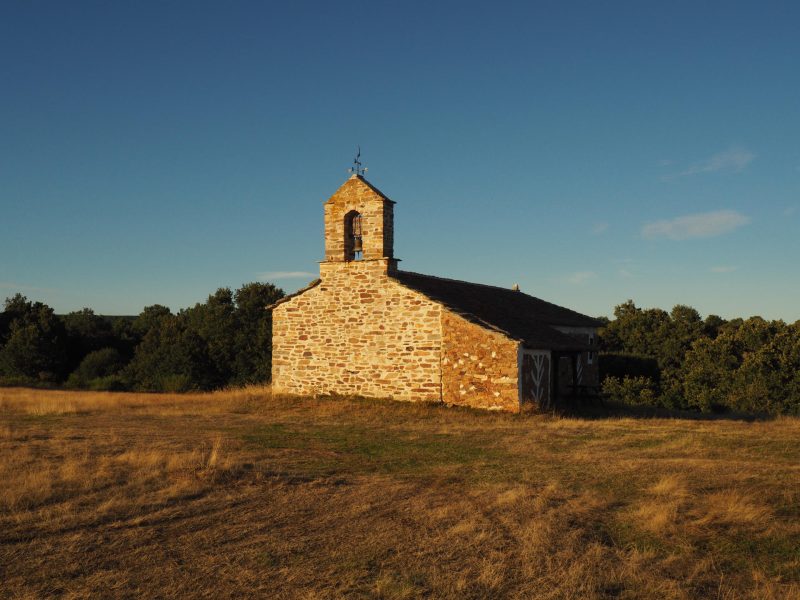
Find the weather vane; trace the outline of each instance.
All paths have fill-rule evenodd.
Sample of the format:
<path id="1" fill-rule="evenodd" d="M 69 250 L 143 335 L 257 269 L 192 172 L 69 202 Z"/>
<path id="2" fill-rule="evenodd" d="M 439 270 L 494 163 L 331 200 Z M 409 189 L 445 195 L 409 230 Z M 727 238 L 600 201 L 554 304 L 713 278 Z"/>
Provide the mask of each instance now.
<path id="1" fill-rule="evenodd" d="M 353 167 L 348 168 L 348 172 L 352 173 L 359 176 L 363 176 L 367 171 L 368 169 L 362 166 L 360 159 L 361 152 L 360 150 L 360 146 L 359 144 L 357 154 L 353 162 Z"/>

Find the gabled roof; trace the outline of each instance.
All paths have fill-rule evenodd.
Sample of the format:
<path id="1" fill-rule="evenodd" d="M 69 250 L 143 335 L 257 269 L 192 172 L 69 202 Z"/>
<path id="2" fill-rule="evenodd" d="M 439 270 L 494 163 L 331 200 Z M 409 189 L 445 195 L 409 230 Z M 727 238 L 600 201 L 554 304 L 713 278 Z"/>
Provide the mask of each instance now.
<path id="1" fill-rule="evenodd" d="M 383 200 L 395 204 L 397 203 L 386 196 L 386 195 L 368 181 L 361 175 L 356 175 L 354 174 L 349 177 L 326 202 L 327 203 L 332 202 L 337 195 L 349 188 L 356 187 L 360 187 L 365 188 L 379 196 Z"/>
<path id="2" fill-rule="evenodd" d="M 502 332 L 514 339 L 520 340 L 527 346 L 545 349 L 566 350 L 587 349 L 588 345 L 555 329 L 554 326 L 598 328 L 601 324 L 598 320 L 515 290 L 401 271 L 390 274 L 398 282 L 423 294 L 433 300 L 439 302 L 458 314 L 471 321 Z"/>
<path id="3" fill-rule="evenodd" d="M 304 287 L 291 294 L 285 296 L 281 298 L 275 302 L 265 307 L 266 310 L 271 310 L 275 307 L 288 301 L 319 285 L 321 283 L 321 279 L 317 278 Z"/>

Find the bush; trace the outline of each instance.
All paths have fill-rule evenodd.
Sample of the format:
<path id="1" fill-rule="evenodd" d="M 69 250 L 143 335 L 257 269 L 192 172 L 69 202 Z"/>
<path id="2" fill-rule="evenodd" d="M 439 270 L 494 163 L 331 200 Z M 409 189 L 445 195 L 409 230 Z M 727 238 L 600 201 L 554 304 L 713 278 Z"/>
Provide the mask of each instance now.
<path id="1" fill-rule="evenodd" d="M 16 376 L 0 376 L 0 386 L 9 387 L 48 387 L 46 386 L 42 386 L 38 379 L 29 377 L 14 375 Z"/>
<path id="2" fill-rule="evenodd" d="M 111 376 L 101 377 L 93 379 L 88 382 L 88 389 L 95 391 L 126 391 L 128 388 L 127 382 L 119 375 L 109 375 Z"/>
<path id="3" fill-rule="evenodd" d="M 176 393 L 192 391 L 197 389 L 190 376 L 183 374 L 173 374 L 161 377 L 159 382 L 161 390 L 168 393 Z"/>
<path id="4" fill-rule="evenodd" d="M 656 387 L 652 379 L 645 377 L 626 377 L 621 379 L 616 377 L 608 377 L 603 381 L 602 388 L 602 393 L 610 400 L 630 405 L 643 405 L 656 406 L 660 404 L 657 400 Z"/>
<path id="5" fill-rule="evenodd" d="M 604 381 L 608 377 L 613 377 L 621 379 L 628 377 L 643 377 L 648 378 L 657 383 L 660 381 L 660 370 L 657 359 L 652 356 L 639 354 L 619 352 L 601 352 L 598 365 L 600 378 L 600 381 Z"/>
<path id="6" fill-rule="evenodd" d="M 102 387 L 98 388 L 93 387 L 91 382 L 111 377 L 117 375 L 124 365 L 124 360 L 118 351 L 113 348 L 103 348 L 103 349 L 92 352 L 85 356 L 78 367 L 69 377 L 67 381 L 67 387 L 79 388 L 88 387 L 91 389 L 107 389 Z"/>

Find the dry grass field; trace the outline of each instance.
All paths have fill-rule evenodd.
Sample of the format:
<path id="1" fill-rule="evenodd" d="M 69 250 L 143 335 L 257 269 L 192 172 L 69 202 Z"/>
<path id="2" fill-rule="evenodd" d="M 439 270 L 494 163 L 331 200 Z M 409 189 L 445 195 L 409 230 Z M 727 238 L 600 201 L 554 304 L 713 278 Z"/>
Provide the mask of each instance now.
<path id="1" fill-rule="evenodd" d="M 273 399 L 266 388 L 198 395 L 152 395 L 0 389 L 0 596 L 5 598 L 82 597 L 301 598 L 800 598 L 800 419 L 761 421 L 621 418 L 587 418 L 493 414 L 424 405 L 344 399 Z"/>

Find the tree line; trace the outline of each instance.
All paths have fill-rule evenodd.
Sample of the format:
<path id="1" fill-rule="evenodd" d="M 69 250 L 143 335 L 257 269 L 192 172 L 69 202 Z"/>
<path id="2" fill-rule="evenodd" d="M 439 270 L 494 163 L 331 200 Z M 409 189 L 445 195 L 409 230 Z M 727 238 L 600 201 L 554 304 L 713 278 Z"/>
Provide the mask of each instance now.
<path id="1" fill-rule="evenodd" d="M 285 295 L 282 290 L 269 283 L 249 283 L 234 291 L 221 287 L 204 302 L 175 313 L 160 305 L 147 306 L 137 317 L 104 317 L 87 308 L 64 315 L 56 315 L 51 307 L 18 294 L 6 300 L 0 319 L 0 385 L 44 385 L 97 390 L 178 391 L 201 390 L 269 381 L 271 366 L 271 313 L 265 308 Z M 658 308 L 644 309 L 629 301 L 614 308 L 614 319 L 605 319 L 599 335 L 601 388 L 607 397 L 625 403 L 704 411 L 732 411 L 749 413 L 800 414 L 800 322 L 767 321 L 759 317 L 727 320 L 713 314 L 703 319 L 695 309 L 680 304 L 668 312 Z"/>
<path id="2" fill-rule="evenodd" d="M 98 315 L 88 308 L 58 316 L 45 303 L 30 301 L 20 293 L 6 300 L 0 318 L 0 384 L 62 386 L 81 389 L 106 390 L 164 391 L 209 390 L 227 386 L 269 381 L 271 366 L 271 312 L 265 308 L 282 297 L 284 292 L 270 283 L 247 283 L 233 293 L 229 288 L 221 288 L 209 296 L 207 301 L 175 313 L 161 305 L 147 306 L 137 317 L 107 317 Z"/>
<path id="3" fill-rule="evenodd" d="M 614 308 L 614 320 L 607 320 L 599 335 L 601 351 L 599 363 L 603 392 L 609 397 L 630 404 L 641 404 L 713 412 L 733 411 L 747 413 L 800 414 L 800 321 L 788 324 L 781 320 L 768 321 L 760 317 L 726 320 L 713 314 L 703 319 L 692 307 L 677 305 L 669 312 L 657 308 L 643 309 L 629 301 Z"/>

